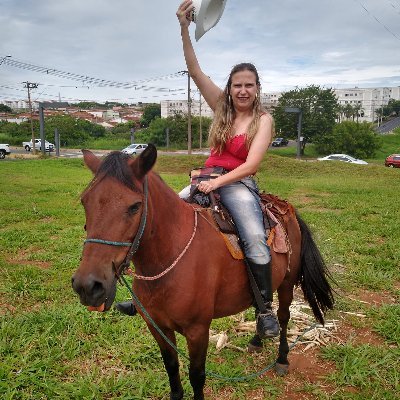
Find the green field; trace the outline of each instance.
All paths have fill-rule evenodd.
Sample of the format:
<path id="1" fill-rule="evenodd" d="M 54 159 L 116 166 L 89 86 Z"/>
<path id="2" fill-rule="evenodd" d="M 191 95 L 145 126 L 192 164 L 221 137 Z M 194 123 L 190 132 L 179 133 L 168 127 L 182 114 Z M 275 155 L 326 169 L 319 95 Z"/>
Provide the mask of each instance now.
<path id="1" fill-rule="evenodd" d="M 0 350 L 0 399 L 169 399 L 168 381 L 157 346 L 141 318 L 124 317 L 114 310 L 104 314 L 90 313 L 81 305 L 71 288 L 71 276 L 78 265 L 84 237 L 84 213 L 80 203 L 80 194 L 92 177 L 79 158 L 0 161 L 1 190 L 0 205 L 0 313 L 1 327 Z M 314 232 L 315 238 L 338 284 L 337 308 L 327 316 L 338 321 L 337 339 L 313 352 L 319 367 L 326 366 L 325 371 L 312 379 L 309 373 L 299 376 L 295 371 L 285 378 L 279 378 L 272 373 L 251 381 L 235 383 L 209 378 L 205 386 L 208 399 L 397 399 L 399 391 L 400 295 L 400 203 L 398 196 L 400 169 L 386 169 L 381 162 L 365 166 L 296 160 L 271 154 L 266 157 L 258 177 L 260 187 L 292 202 Z M 207 369 L 218 373 L 231 376 L 254 372 L 263 368 L 274 360 L 277 349 L 276 343 L 267 343 L 263 354 L 254 357 L 228 348 L 218 352 L 210 345 Z M 173 156 L 159 156 L 156 168 L 167 183 L 177 191 L 188 182 L 188 170 L 203 163 L 205 157 Z M 213 322 L 213 328 L 233 336 L 236 322 L 232 317 Z M 182 359 L 181 374 L 187 399 L 191 398 L 186 361 Z M 244 347 L 251 334 L 231 339 L 236 346 Z M 126 288 L 118 287 L 117 301 L 129 296 Z M 184 339 L 178 338 L 179 347 L 185 352 Z M 251 310 L 246 315 L 251 318 Z"/>

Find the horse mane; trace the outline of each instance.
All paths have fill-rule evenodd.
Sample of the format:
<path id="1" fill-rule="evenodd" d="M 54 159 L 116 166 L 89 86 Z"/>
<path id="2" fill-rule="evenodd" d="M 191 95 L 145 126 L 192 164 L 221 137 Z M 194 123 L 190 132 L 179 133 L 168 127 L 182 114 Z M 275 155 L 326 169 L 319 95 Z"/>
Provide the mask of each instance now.
<path id="1" fill-rule="evenodd" d="M 96 184 L 102 181 L 105 177 L 110 177 L 114 178 L 127 187 L 132 190 L 137 190 L 134 184 L 134 175 L 131 168 L 128 163 L 128 160 L 132 158 L 128 155 L 121 152 L 114 151 L 107 155 L 104 159 L 100 165 L 94 177 L 82 194 L 81 198 Z"/>

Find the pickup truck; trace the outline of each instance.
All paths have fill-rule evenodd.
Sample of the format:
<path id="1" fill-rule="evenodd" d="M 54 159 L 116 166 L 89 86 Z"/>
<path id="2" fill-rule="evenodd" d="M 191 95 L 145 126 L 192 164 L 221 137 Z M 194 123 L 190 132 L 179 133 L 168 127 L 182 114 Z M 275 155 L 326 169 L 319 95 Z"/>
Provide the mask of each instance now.
<path id="1" fill-rule="evenodd" d="M 0 144 L 0 159 L 4 159 L 6 155 L 10 154 L 9 144 Z"/>
<path id="2" fill-rule="evenodd" d="M 26 151 L 31 151 L 32 147 L 33 147 L 32 142 L 32 140 L 28 141 L 30 142 L 23 142 L 22 145 Z M 54 151 L 54 144 L 51 143 L 46 140 L 45 143 L 45 151 L 50 151 L 48 152 Z M 35 139 L 35 149 L 41 151 L 41 139 L 37 138 L 39 139 Z"/>

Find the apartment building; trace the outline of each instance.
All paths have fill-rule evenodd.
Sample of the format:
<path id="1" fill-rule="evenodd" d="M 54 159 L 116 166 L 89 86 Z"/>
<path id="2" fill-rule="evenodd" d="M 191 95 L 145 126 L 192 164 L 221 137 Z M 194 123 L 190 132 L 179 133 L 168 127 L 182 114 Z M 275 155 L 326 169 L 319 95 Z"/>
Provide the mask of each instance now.
<path id="1" fill-rule="evenodd" d="M 160 102 L 161 106 L 161 117 L 165 118 L 173 116 L 177 114 L 182 114 L 184 115 L 188 113 L 188 104 L 187 100 L 164 100 Z M 210 117 L 211 119 L 213 116 L 213 112 L 203 98 L 197 100 L 192 100 L 191 105 L 191 115 L 196 116 Z"/>
<path id="2" fill-rule="evenodd" d="M 0 104 L 3 104 L 9 107 L 14 111 L 27 110 L 29 110 L 29 102 L 26 100 L 0 100 Z M 32 110 L 38 110 L 39 108 L 39 102 L 37 101 L 33 101 L 31 102 L 32 106 Z"/>
<path id="3" fill-rule="evenodd" d="M 368 88 L 362 88 L 354 87 L 356 88 L 340 89 L 333 89 L 338 99 L 339 104 L 344 106 L 348 104 L 352 106 L 360 105 L 359 121 L 364 121 L 373 122 L 376 118 L 376 111 L 384 106 L 386 106 L 391 99 L 400 100 L 400 87 L 390 87 Z"/>
<path id="4" fill-rule="evenodd" d="M 161 117 L 164 118 L 178 114 L 188 114 L 188 105 L 187 100 L 165 100 L 161 102 Z M 192 100 L 191 105 L 191 115 L 196 116 L 204 116 L 212 118 L 213 116 L 213 112 L 206 102 L 202 98 L 198 100 Z M 264 107 L 268 110 L 272 110 L 274 106 L 278 104 L 279 98 L 281 96 L 281 92 L 272 92 L 274 93 L 262 94 L 261 97 L 261 102 Z M 201 100 L 201 106 L 199 105 Z"/>

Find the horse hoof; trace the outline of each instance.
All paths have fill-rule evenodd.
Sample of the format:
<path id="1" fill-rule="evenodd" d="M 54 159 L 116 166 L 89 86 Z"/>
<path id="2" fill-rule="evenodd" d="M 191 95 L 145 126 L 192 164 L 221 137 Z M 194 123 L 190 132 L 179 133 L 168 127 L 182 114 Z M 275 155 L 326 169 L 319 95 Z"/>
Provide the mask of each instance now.
<path id="1" fill-rule="evenodd" d="M 248 354 L 249 353 L 261 353 L 263 351 L 263 347 L 261 346 L 257 346 L 251 343 L 249 343 L 247 347 Z"/>
<path id="2" fill-rule="evenodd" d="M 182 400 L 184 396 L 183 391 L 182 393 L 172 394 L 171 392 L 170 396 L 170 400 Z"/>
<path id="3" fill-rule="evenodd" d="M 289 365 L 288 364 L 284 364 L 276 363 L 275 366 L 275 370 L 278 376 L 284 376 L 288 374 L 288 369 Z"/>

